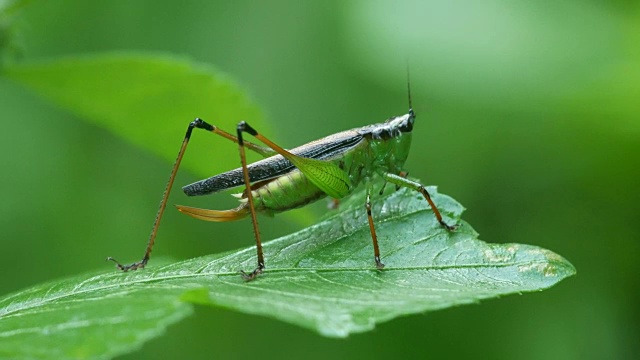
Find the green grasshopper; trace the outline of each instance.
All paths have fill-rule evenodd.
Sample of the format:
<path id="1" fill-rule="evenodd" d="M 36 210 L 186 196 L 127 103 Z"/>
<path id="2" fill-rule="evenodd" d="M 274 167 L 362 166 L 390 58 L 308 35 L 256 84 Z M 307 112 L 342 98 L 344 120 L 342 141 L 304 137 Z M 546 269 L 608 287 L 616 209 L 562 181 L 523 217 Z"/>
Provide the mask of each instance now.
<path id="1" fill-rule="evenodd" d="M 372 179 L 378 176 L 398 187 L 407 187 L 421 193 L 431 208 L 438 222 L 449 231 L 455 230 L 458 225 L 447 225 L 424 186 L 406 178 L 407 174 L 402 168 L 409 153 L 413 127 L 416 115 L 411 106 L 411 97 L 409 91 L 409 112 L 404 115 L 390 118 L 384 122 L 340 132 L 289 150 L 284 149 L 259 133 L 243 120 L 237 126 L 237 137 L 197 118 L 190 123 L 173 167 L 160 204 L 144 256 L 140 261 L 125 266 L 110 257 L 106 259 L 116 263 L 117 268 L 125 272 L 145 267 L 148 262 L 174 180 L 194 128 L 201 129 L 217 134 L 239 145 L 241 167 L 185 186 L 182 190 L 189 196 L 204 195 L 242 186 L 246 187 L 242 193 L 233 195 L 239 198 L 240 204 L 237 208 L 223 211 L 177 206 L 179 211 L 198 219 L 217 222 L 235 221 L 250 215 L 255 236 L 257 255 L 257 267 L 250 273 L 241 271 L 242 277 L 249 282 L 264 271 L 265 263 L 256 213 L 273 214 L 303 206 L 328 196 L 334 199 L 341 199 L 351 194 L 362 181 L 366 186 L 366 200 L 365 204 L 373 245 L 375 265 L 379 269 L 383 269 L 371 209 Z M 245 156 L 245 147 L 262 155 L 265 159 L 248 165 Z M 244 141 L 243 133 L 248 133 L 263 143 L 266 147 Z"/>

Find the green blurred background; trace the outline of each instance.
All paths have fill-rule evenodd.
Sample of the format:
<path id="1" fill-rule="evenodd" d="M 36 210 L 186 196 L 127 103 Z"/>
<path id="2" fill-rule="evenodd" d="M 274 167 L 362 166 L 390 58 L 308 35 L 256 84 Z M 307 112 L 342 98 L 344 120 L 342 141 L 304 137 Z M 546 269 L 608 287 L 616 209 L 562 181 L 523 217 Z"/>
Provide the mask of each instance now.
<path id="1" fill-rule="evenodd" d="M 381 121 L 406 112 L 406 62 L 410 64 L 414 106 L 418 114 L 412 152 L 406 166 L 412 175 L 456 198 L 468 208 L 465 218 L 487 242 L 521 242 L 548 248 L 568 258 L 579 273 L 546 292 L 506 298 L 392 321 L 368 333 L 337 341 L 273 320 L 209 308 L 197 308 L 196 315 L 169 328 L 166 335 L 121 358 L 336 358 L 402 358 L 406 357 L 519 359 L 636 359 L 640 349 L 640 287 L 636 262 L 640 253 L 638 176 L 640 168 L 640 4 L 635 1 L 583 1 L 529 2 L 456 0 L 440 2 L 306 1 L 53 1 L 31 3 L 17 18 L 25 60 L 117 50 L 168 52 L 212 64 L 237 80 L 266 113 L 274 138 L 288 148 L 343 129 Z M 133 261 L 141 254 L 170 168 L 168 163 L 44 101 L 18 85 L 0 77 L 0 195 L 1 295 L 51 279 L 112 266 L 101 262 L 106 255 L 130 256 Z M 182 259 L 249 246 L 253 242 L 249 223 L 215 224 L 194 221 L 169 210 L 153 255 Z M 262 220 L 264 238 L 273 238 L 303 227 L 297 217 L 285 216 Z M 169 202 L 222 207 L 234 204 L 227 196 L 189 200 L 177 191 Z M 198 179 L 186 171 L 178 175 L 178 185 Z M 183 133 L 176 133 L 176 142 L 166 145 L 177 149 Z M 319 217 L 326 202 L 311 208 Z M 223 156 L 235 156 L 235 148 L 227 147 Z M 190 119 L 170 119 L 187 124 Z"/>

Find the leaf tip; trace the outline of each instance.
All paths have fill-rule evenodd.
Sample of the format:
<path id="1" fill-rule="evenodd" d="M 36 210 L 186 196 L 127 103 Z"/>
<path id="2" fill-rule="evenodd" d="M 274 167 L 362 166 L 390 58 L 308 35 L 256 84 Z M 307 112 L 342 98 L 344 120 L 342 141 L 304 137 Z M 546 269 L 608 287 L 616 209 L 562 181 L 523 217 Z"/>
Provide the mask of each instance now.
<path id="1" fill-rule="evenodd" d="M 518 271 L 522 273 L 532 273 L 539 274 L 546 278 L 551 277 L 562 279 L 576 274 L 576 269 L 572 264 L 561 256 L 549 250 L 541 248 L 535 248 L 527 251 L 527 253 L 533 257 L 542 258 L 538 261 L 518 266 Z"/>

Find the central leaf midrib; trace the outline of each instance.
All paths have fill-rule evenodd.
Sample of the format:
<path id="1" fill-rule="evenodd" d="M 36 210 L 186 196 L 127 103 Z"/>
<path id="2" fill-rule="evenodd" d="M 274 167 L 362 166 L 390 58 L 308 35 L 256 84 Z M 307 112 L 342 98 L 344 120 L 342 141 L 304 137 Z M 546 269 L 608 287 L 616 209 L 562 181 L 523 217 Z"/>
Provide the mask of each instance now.
<path id="1" fill-rule="evenodd" d="M 81 295 L 86 293 L 103 291 L 112 288 L 148 283 L 169 281 L 179 279 L 189 279 L 207 276 L 225 277 L 226 276 L 239 276 L 237 272 L 209 272 L 205 273 L 196 273 L 181 275 L 166 276 L 144 279 L 100 287 L 92 288 L 63 295 L 40 301 L 33 305 L 21 308 L 14 311 L 8 312 L 1 316 L 0 319 L 14 316 L 18 313 L 24 311 L 69 297 Z M 400 271 L 425 271 L 434 270 L 467 269 L 498 268 L 537 264 L 547 264 L 548 262 L 544 260 L 534 260 L 532 261 L 523 261 L 506 263 L 488 264 L 468 264 L 452 265 L 430 266 L 397 267 L 384 269 L 383 272 Z M 263 276 L 273 273 L 294 272 L 319 272 L 323 273 L 334 272 L 373 272 L 378 270 L 370 268 L 343 268 L 275 268 L 265 270 Z"/>

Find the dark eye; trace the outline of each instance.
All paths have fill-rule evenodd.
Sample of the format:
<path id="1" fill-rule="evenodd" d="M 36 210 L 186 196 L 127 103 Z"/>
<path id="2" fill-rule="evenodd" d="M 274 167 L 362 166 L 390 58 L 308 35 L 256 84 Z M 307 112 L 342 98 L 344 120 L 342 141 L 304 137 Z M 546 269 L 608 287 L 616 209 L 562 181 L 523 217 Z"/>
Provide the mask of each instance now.
<path id="1" fill-rule="evenodd" d="M 414 121 L 414 117 L 410 117 L 407 121 L 402 124 L 399 128 L 401 132 L 411 132 L 413 128 Z"/>

